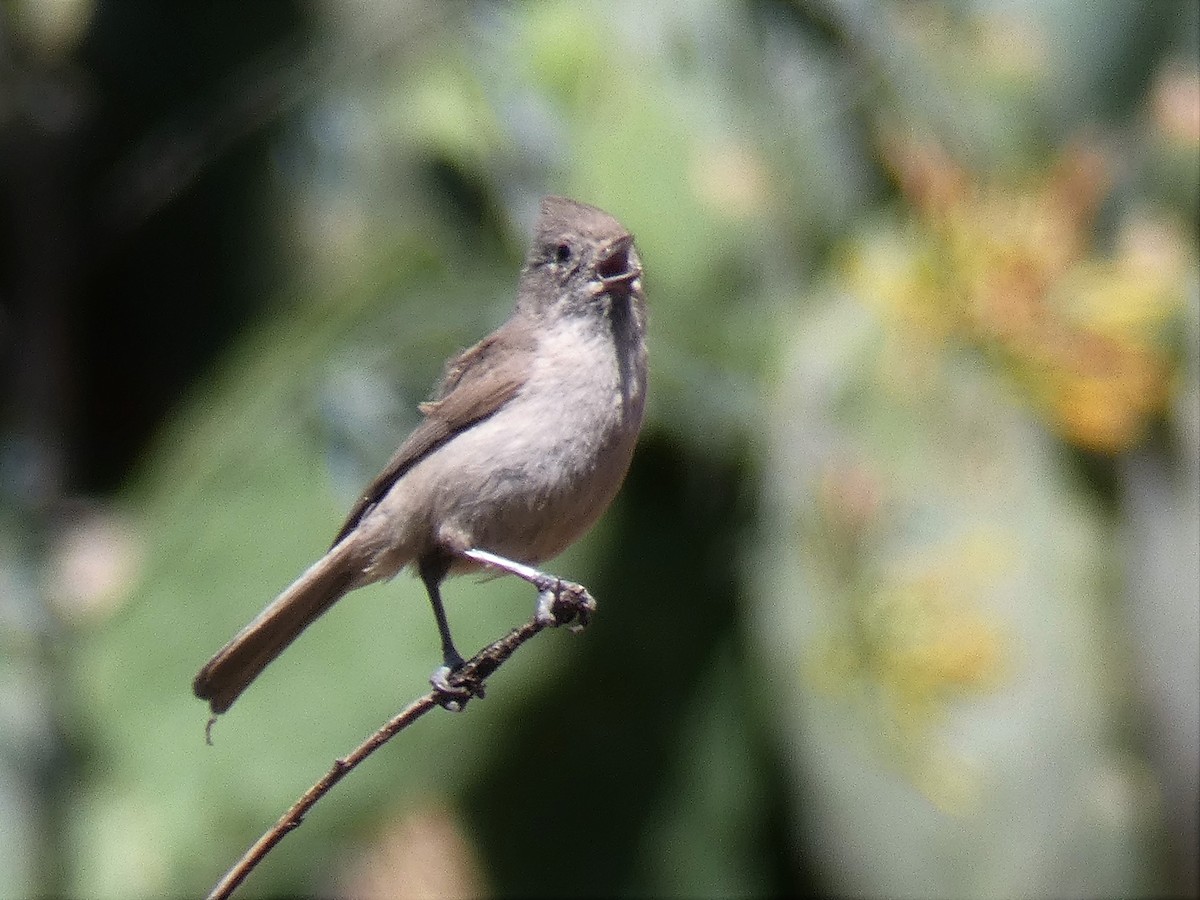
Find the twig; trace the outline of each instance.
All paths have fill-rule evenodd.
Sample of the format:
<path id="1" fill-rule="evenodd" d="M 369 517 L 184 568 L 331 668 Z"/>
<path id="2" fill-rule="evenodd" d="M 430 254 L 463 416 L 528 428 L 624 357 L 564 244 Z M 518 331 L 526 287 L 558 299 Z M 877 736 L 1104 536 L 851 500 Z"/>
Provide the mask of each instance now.
<path id="1" fill-rule="evenodd" d="M 553 623 L 537 616 L 483 649 L 448 678 L 454 693 L 434 690 L 416 700 L 386 723 L 346 756 L 335 760 L 328 772 L 305 792 L 246 852 L 214 887 L 208 896 L 209 900 L 227 899 L 246 877 L 285 836 L 300 825 L 308 811 L 346 775 L 380 747 L 419 718 L 440 705 L 461 710 L 470 698 L 483 696 L 484 681 L 524 643 L 550 624 L 565 624 L 577 616 L 583 621 L 590 610 L 577 607 L 570 597 L 560 597 L 552 605 Z"/>

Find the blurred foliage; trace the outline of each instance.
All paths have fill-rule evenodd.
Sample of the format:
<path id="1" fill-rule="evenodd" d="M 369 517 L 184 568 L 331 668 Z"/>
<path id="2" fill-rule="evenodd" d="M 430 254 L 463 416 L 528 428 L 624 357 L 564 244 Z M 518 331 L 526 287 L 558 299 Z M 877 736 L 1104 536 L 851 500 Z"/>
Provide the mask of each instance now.
<path id="1" fill-rule="evenodd" d="M 5 214 L 0 309 L 6 401 L 0 432 L 0 895 L 139 896 L 200 894 L 326 767 L 421 689 L 437 661 L 436 633 L 420 583 L 406 576 L 352 595 L 277 661 L 203 742 L 205 711 L 188 690 L 197 666 L 326 547 L 344 509 L 411 426 L 444 358 L 503 320 L 539 197 L 558 192 L 607 208 L 635 233 L 647 273 L 652 367 L 650 417 L 625 489 L 597 529 L 551 567 L 591 587 L 601 611 L 585 635 L 546 634 L 516 656 L 465 714 L 426 718 L 339 786 L 245 883 L 244 895 L 512 895 L 1195 896 L 1200 775 L 1200 8 L 1189 0 L 850 2 L 433 4 L 422 2 L 188 5 L 23 0 L 0 7 L 0 208 Z M 460 646 L 474 649 L 527 616 L 533 598 L 520 582 L 454 580 L 445 593 Z"/>
<path id="2" fill-rule="evenodd" d="M 1044 185 L 980 187 L 936 147 L 907 145 L 902 139 L 884 148 L 885 158 L 895 166 L 898 183 L 916 213 L 916 221 L 883 225 L 877 238 L 856 249 L 849 265 L 862 297 L 883 307 L 880 313 L 925 334 L 931 344 L 973 344 L 1016 382 L 1023 396 L 1073 444 L 1107 454 L 1127 449 L 1142 440 L 1149 422 L 1164 413 L 1173 368 L 1165 333 L 1182 308 L 1191 247 L 1182 226 L 1142 218 L 1118 224 L 1115 255 L 1099 258 L 1091 255 L 1095 210 L 1102 200 L 1106 165 L 1094 150 L 1081 148 L 1052 163 Z"/>

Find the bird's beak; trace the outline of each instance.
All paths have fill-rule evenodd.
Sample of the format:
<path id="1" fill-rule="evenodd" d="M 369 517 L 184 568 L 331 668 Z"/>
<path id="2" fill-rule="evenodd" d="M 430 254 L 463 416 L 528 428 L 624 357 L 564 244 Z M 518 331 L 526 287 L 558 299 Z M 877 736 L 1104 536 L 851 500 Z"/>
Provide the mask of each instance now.
<path id="1" fill-rule="evenodd" d="M 633 235 L 625 234 L 612 240 L 600 249 L 595 266 L 595 270 L 599 280 L 606 289 L 618 287 L 627 287 L 642 275 L 642 270 L 636 253 L 633 249 Z"/>

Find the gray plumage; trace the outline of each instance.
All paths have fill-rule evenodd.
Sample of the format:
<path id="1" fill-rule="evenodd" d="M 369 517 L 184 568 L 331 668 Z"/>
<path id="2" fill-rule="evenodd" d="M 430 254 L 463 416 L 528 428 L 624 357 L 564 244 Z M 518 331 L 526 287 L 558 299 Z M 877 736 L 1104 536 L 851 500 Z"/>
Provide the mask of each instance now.
<path id="1" fill-rule="evenodd" d="M 348 591 L 394 575 L 412 564 L 426 583 L 442 635 L 446 668 L 462 663 L 448 633 L 438 587 L 446 574 L 480 568 L 463 551 L 480 550 L 532 566 L 554 557 L 581 536 L 606 509 L 625 476 L 642 422 L 646 388 L 645 308 L 640 264 L 629 233 L 606 212 L 563 198 L 549 197 L 543 200 L 533 243 L 520 275 L 517 305 L 510 319 L 488 337 L 449 361 L 434 399 L 420 407 L 424 418 L 353 507 L 329 551 L 213 657 L 195 677 L 194 690 L 217 714 L 226 710 L 258 674 L 312 622 Z"/>

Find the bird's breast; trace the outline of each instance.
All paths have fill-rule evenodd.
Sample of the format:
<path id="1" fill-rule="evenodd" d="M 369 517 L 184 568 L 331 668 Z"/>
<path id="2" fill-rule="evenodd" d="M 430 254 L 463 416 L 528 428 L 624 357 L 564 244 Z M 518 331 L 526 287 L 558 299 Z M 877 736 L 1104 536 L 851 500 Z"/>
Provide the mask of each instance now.
<path id="1" fill-rule="evenodd" d="M 645 392 L 645 351 L 638 340 L 623 357 L 611 335 L 587 320 L 563 323 L 543 334 L 525 386 L 490 418 L 457 436 L 437 453 L 446 465 L 444 476 L 453 480 L 454 489 L 443 493 L 448 502 L 434 517 L 453 526 L 477 547 L 531 563 L 549 559 L 578 538 L 606 508 L 626 474 L 643 416 Z"/>

